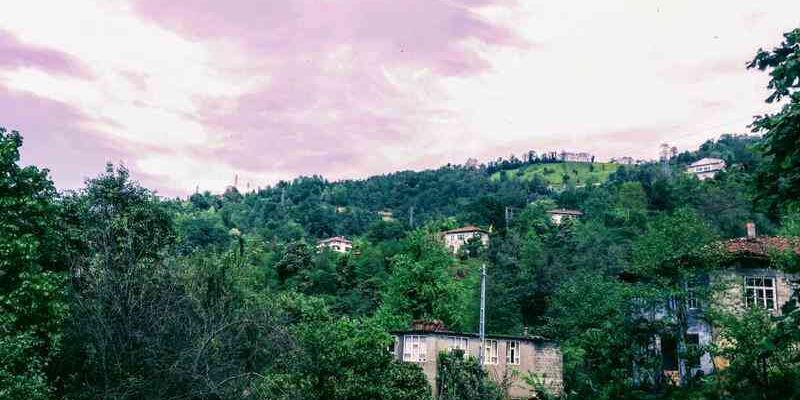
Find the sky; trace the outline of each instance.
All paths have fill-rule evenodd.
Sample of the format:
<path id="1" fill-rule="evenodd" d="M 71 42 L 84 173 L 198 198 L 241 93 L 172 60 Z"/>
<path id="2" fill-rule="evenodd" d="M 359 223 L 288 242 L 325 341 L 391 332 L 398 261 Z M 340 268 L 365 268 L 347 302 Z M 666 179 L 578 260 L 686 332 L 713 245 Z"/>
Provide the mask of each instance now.
<path id="1" fill-rule="evenodd" d="M 125 165 L 139 182 L 165 196 L 184 196 L 198 189 L 220 192 L 238 176 L 240 189 L 261 187 L 301 175 L 319 174 L 329 179 L 359 178 L 406 169 L 426 169 L 476 158 L 482 161 L 533 151 L 588 151 L 603 159 L 619 156 L 655 158 L 662 141 L 687 151 L 722 133 L 746 133 L 753 116 L 772 111 L 777 106 L 765 104 L 767 74 L 744 68 L 759 48 L 776 46 L 784 33 L 800 25 L 800 2 L 793 0 L 581 0 L 196 0 L 189 2 L 150 0 L 28 0 L 4 6 L 0 19 L 0 125 L 24 135 L 22 162 L 48 168 L 59 189 L 77 188 L 103 170 L 106 161 Z"/>

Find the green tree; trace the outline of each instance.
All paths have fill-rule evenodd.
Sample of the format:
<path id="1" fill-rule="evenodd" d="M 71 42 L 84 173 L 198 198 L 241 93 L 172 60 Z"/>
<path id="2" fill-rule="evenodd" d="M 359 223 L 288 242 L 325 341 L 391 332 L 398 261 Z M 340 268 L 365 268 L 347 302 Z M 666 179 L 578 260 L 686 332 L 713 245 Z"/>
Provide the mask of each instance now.
<path id="1" fill-rule="evenodd" d="M 463 351 L 457 350 L 449 353 L 443 352 L 438 355 L 437 366 L 437 400 L 501 400 L 505 397 L 503 392 L 489 377 L 487 372 L 474 357 L 464 357 Z"/>
<path id="2" fill-rule="evenodd" d="M 295 329 L 301 348 L 293 374 L 297 382 L 293 386 L 301 392 L 303 399 L 316 400 L 361 400 L 384 399 L 409 400 L 429 400 L 431 389 L 421 369 L 417 366 L 396 361 L 388 350 L 393 340 L 375 321 L 344 318 L 332 320 L 327 319 L 299 324 Z"/>
<path id="3" fill-rule="evenodd" d="M 55 200 L 56 192 L 46 170 L 40 170 L 34 166 L 22 167 L 18 166 L 23 139 L 17 131 L 8 132 L 0 127 L 0 232 L 0 293 L 0 399 L 46 399 L 52 397 L 53 383 L 46 373 L 53 358 L 61 349 L 61 325 L 67 311 L 64 299 L 65 275 L 55 250 L 60 245 L 58 210 Z"/>
<path id="4" fill-rule="evenodd" d="M 383 295 L 382 315 L 393 328 L 403 328 L 413 319 L 440 319 L 451 329 L 463 328 L 467 312 L 465 296 L 472 293 L 472 288 L 463 287 L 467 280 L 457 281 L 450 267 L 454 264 L 454 260 L 437 237 L 438 233 L 423 229 L 418 229 L 409 234 L 406 240 L 407 250 L 393 257 L 391 265 L 391 276 Z"/>
<path id="5" fill-rule="evenodd" d="M 762 197 L 774 210 L 779 206 L 797 206 L 800 195 L 800 154 L 797 150 L 800 137 L 800 27 L 784 34 L 784 41 L 778 46 L 769 51 L 760 49 L 748 67 L 764 71 L 769 70 L 770 79 L 768 87 L 772 92 L 766 100 L 768 103 L 781 102 L 784 98 L 788 100 L 778 113 L 756 117 L 753 126 L 754 131 L 763 133 L 762 149 L 767 157 L 766 162 L 758 178 L 758 184 Z"/>

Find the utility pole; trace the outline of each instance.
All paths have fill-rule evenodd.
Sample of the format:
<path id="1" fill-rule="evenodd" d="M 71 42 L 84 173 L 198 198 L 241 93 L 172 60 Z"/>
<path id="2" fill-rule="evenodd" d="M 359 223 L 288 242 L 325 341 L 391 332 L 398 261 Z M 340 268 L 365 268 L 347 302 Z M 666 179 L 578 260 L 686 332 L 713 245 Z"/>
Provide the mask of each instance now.
<path id="1" fill-rule="evenodd" d="M 514 208 L 512 207 L 505 206 L 505 226 L 508 230 L 510 221 L 513 219 L 514 215 L 513 216 Z"/>
<path id="2" fill-rule="evenodd" d="M 412 206 L 410 207 L 409 216 L 409 226 L 413 228 L 414 226 L 414 207 Z"/>
<path id="3" fill-rule="evenodd" d="M 479 335 L 480 337 L 481 346 L 479 350 L 479 360 L 481 367 L 484 363 L 485 355 L 485 313 L 486 291 L 486 265 L 483 263 L 481 271 L 481 287 L 480 310 Z"/>

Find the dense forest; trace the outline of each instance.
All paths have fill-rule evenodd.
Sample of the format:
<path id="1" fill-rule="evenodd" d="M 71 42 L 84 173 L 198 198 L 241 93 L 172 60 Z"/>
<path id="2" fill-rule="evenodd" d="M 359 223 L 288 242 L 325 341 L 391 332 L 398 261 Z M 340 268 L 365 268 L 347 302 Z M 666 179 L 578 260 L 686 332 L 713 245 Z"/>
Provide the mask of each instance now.
<path id="1" fill-rule="evenodd" d="M 0 129 L 0 398 L 7 399 L 431 399 L 431 389 L 419 366 L 394 360 L 390 331 L 407 327 L 412 320 L 440 320 L 452 331 L 477 331 L 480 266 L 487 265 L 487 331 L 498 334 L 534 334 L 559 341 L 564 357 L 564 399 L 755 399 L 800 398 L 800 314 L 793 302 L 778 316 L 756 307 L 744 314 L 711 316 L 727 335 L 727 345 L 701 349 L 729 359 L 729 366 L 710 376 L 682 377 L 680 384 L 662 378 L 636 379 L 634 369 L 659 362 L 643 351 L 651 337 L 680 329 L 679 318 L 648 321 L 631 317 L 643 301 L 658 304 L 687 298 L 686 279 L 720 266 L 712 244 L 745 235 L 745 222 L 754 221 L 761 235 L 800 237 L 800 30 L 794 30 L 776 49 L 759 52 L 749 66 L 770 73 L 770 101 L 783 104 L 778 113 L 756 117 L 753 135 L 725 134 L 663 162 L 618 166 L 605 179 L 554 186 L 542 177 L 509 179 L 504 172 L 537 164 L 559 164 L 551 156 L 503 159 L 484 165 L 448 165 L 434 170 L 398 172 L 362 180 L 328 181 L 320 176 L 304 177 L 243 193 L 233 186 L 220 194 L 196 193 L 185 199 L 165 199 L 137 183 L 124 167 L 110 165 L 78 190 L 58 192 L 45 169 L 19 164 L 24 138 L 17 132 Z M 490 244 L 451 254 L 442 243 L 438 232 L 470 223 L 490 231 Z M 463 390 L 452 399 L 504 399 L 506 394 L 477 368 L 462 367 Z M 705 157 L 723 158 L 728 168 L 704 182 L 684 171 L 688 164 Z M 317 249 L 317 240 L 336 235 L 348 236 L 355 244 L 349 254 Z M 554 225 L 546 211 L 557 208 L 582 210 L 583 217 Z M 776 254 L 773 267 L 797 273 L 797 253 Z M 555 395 L 541 391 L 531 396 L 550 398 Z"/>

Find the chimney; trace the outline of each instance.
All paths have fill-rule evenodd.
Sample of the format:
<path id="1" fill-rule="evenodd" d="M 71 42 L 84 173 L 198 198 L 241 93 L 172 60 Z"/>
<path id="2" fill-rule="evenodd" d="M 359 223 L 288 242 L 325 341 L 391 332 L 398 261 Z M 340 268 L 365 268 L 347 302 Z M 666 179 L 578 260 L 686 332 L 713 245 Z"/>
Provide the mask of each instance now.
<path id="1" fill-rule="evenodd" d="M 756 231 L 756 226 L 754 222 L 747 222 L 746 226 L 747 238 L 748 239 L 755 239 L 757 234 Z"/>

